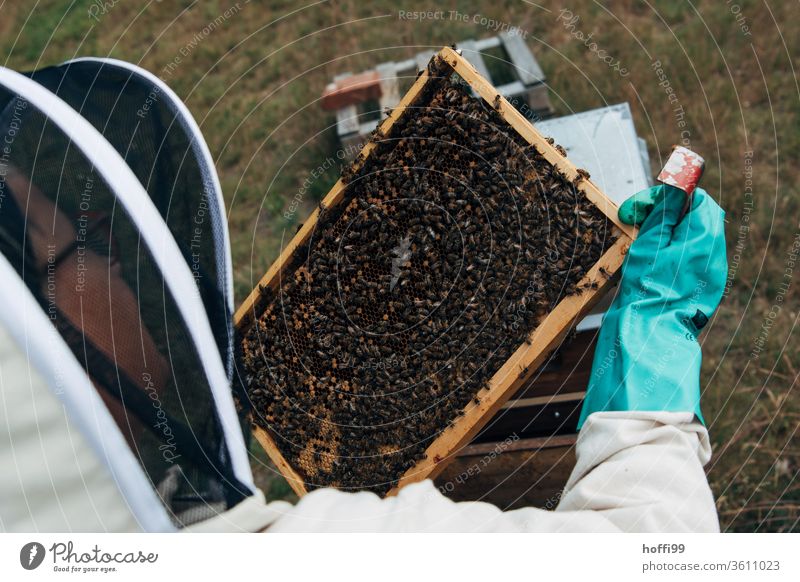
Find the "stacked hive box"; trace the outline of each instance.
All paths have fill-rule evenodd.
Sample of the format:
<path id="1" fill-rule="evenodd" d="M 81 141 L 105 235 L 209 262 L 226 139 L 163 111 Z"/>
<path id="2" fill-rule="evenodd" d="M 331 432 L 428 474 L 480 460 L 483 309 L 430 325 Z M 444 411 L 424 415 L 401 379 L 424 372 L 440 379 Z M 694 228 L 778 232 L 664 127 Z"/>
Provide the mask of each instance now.
<path id="1" fill-rule="evenodd" d="M 394 108 L 399 102 L 404 88 L 409 86 L 419 70 L 425 67 L 434 51 L 425 51 L 406 61 L 382 63 L 372 70 L 356 75 L 346 73 L 336 76 L 323 97 L 323 105 L 336 111 L 338 137 L 348 158 L 352 158 L 379 123 L 381 110 Z M 464 57 L 473 65 L 480 75 L 497 87 L 497 91 L 530 120 L 544 119 L 552 115 L 553 111 L 549 98 L 545 75 L 523 38 L 514 32 L 506 32 L 494 37 L 459 42 L 458 46 L 463 52 Z"/>

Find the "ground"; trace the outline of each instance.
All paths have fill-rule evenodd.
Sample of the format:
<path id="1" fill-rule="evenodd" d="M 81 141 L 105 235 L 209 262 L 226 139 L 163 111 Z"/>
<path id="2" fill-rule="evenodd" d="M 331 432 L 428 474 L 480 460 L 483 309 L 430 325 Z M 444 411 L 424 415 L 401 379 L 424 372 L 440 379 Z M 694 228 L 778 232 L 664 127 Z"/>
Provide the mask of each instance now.
<path id="1" fill-rule="evenodd" d="M 110 56 L 136 62 L 159 75 L 185 100 L 201 126 L 216 161 L 228 205 L 237 301 L 241 301 L 273 260 L 296 226 L 338 177 L 339 163 L 323 164 L 337 150 L 333 117 L 317 103 L 324 86 L 339 72 L 359 71 L 388 60 L 401 60 L 427 48 L 436 49 L 462 39 L 487 37 L 508 26 L 519 27 L 548 77 L 552 101 L 560 114 L 629 101 L 638 131 L 647 141 L 655 172 L 674 143 L 686 141 L 708 160 L 703 185 L 727 212 L 730 289 L 703 337 L 703 406 L 715 449 L 708 471 L 724 531 L 787 531 L 800 529 L 800 445 L 797 438 L 800 410 L 796 389 L 800 360 L 797 346 L 800 209 L 798 178 L 800 91 L 796 75 L 800 29 L 795 3 L 749 1 L 642 2 L 623 0 L 610 7 L 591 1 L 405 3 L 401 9 L 396 2 L 318 2 L 305 6 L 295 2 L 171 1 L 131 2 L 127 0 L 0 2 L 0 49 L 5 66 L 24 71 L 83 55 Z M 258 479 L 271 497 L 291 497 L 286 483 L 259 462 Z M 294 200 L 300 208 L 284 218 Z M 262 454 L 254 445 L 254 462 Z"/>

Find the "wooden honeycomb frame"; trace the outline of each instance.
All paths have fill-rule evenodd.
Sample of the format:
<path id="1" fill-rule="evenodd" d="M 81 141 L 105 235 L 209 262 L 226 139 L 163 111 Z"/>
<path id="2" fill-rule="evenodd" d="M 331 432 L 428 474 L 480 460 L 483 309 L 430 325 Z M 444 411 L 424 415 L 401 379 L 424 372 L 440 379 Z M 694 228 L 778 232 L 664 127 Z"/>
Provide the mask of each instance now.
<path id="1" fill-rule="evenodd" d="M 469 404 L 465 413 L 439 435 L 426 450 L 426 457 L 405 473 L 388 495 L 394 494 L 404 485 L 436 476 L 463 446 L 467 445 L 504 404 L 529 378 L 563 339 L 573 325 L 592 308 L 612 284 L 612 279 L 601 273 L 601 268 L 611 275 L 617 272 L 636 233 L 634 228 L 619 222 L 616 205 L 591 180 L 583 179 L 578 182 L 578 187 L 585 195 L 615 225 L 614 232 L 620 236 L 583 278 L 579 285 L 597 284 L 597 288 L 567 297 L 560 301 L 533 332 L 530 345 L 523 343 L 493 376 L 487 387 L 480 392 L 480 405 Z M 578 175 L 576 166 L 547 141 L 473 66 L 456 51 L 446 46 L 438 54 L 473 90 L 496 110 L 526 141 L 535 146 L 545 159 L 572 181 Z M 320 211 L 316 208 L 236 312 L 234 322 L 242 337 L 258 315 L 262 286 L 276 289 L 296 250 L 308 241 L 315 228 Z M 269 432 L 255 425 L 252 433 L 298 495 L 308 493 L 304 480 L 283 456 Z M 379 131 L 385 136 L 430 79 L 427 68 L 419 76 L 399 104 L 379 126 Z M 346 186 L 340 178 L 322 201 L 329 210 L 342 201 Z M 363 148 L 356 163 L 360 168 L 378 144 L 369 141 Z M 520 370 L 528 371 L 520 376 Z"/>

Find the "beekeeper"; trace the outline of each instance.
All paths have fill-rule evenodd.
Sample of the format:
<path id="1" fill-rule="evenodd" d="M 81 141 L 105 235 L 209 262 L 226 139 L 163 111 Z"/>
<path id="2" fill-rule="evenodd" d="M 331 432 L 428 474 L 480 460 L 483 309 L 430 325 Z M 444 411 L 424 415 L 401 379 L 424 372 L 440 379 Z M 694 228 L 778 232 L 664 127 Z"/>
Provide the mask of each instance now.
<path id="1" fill-rule="evenodd" d="M 308 494 L 295 506 L 285 502 L 266 503 L 253 481 L 244 434 L 249 431 L 242 409 L 247 404 L 233 362 L 231 257 L 223 199 L 210 153 L 188 109 L 160 79 L 134 65 L 111 59 L 83 58 L 23 75 L 0 66 L 0 472 L 0 530 L 9 531 L 551 531 L 717 531 L 714 501 L 703 470 L 712 453 L 700 408 L 700 347 L 696 337 L 718 306 L 727 274 L 722 211 L 709 195 L 697 189 L 689 212 L 682 217 L 683 192 L 663 185 L 635 196 L 651 209 L 626 257 L 620 289 L 600 329 L 590 384 L 581 416 L 576 465 L 555 512 L 529 508 L 506 512 L 483 502 L 455 503 L 442 496 L 430 480 L 405 487 L 393 498 L 323 489 Z"/>
<path id="2" fill-rule="evenodd" d="M 158 483 L 146 480 L 125 442 L 137 436 L 121 438 L 112 426 L 120 411 L 103 412 L 110 400 L 96 398 L 89 387 L 78 404 L 63 401 L 63 389 L 53 371 L 54 359 L 67 366 L 70 355 L 55 351 L 32 356 L 30 341 L 55 341 L 46 334 L 38 336 L 31 330 L 46 329 L 47 321 L 31 313 L 24 330 L 6 324 L 0 328 L 0 469 L 0 529 L 7 531 L 121 531 L 164 530 L 237 532 L 338 531 L 641 531 L 645 532 L 718 531 L 714 501 L 703 468 L 712 453 L 700 406 L 700 347 L 696 337 L 718 306 L 726 276 L 723 212 L 710 196 L 698 188 L 689 212 L 680 219 L 684 193 L 666 185 L 649 191 L 657 202 L 626 257 L 619 293 L 604 319 L 597 345 L 590 384 L 581 416 L 576 463 L 556 511 L 527 508 L 504 512 L 486 502 L 450 502 L 429 480 L 404 487 L 396 497 L 382 499 L 371 493 L 347 493 L 330 489 L 315 490 L 294 506 L 284 501 L 265 503 L 263 494 L 241 478 L 247 493 L 226 504 L 224 500 L 180 513 L 176 492 L 179 471 L 171 471 Z M 44 215 L 51 218 L 61 213 L 44 203 L 34 186 L 18 176 L 5 180 L 8 189 L 27 193 L 26 205 L 45 204 Z M 3 295 L 4 309 L 23 309 L 15 298 L 21 287 Z M 32 229 L 41 228 L 44 244 L 61 244 L 31 217 Z M 227 447 L 244 446 L 239 434 Z M 243 457 L 244 450 L 231 450 L 230 457 Z M 66 368 L 80 376 L 81 365 Z M 92 422 L 105 428 L 92 434 Z M 156 340 L 143 336 L 141 341 L 148 345 Z M 195 491 L 200 500 L 212 494 Z M 101 433 L 100 443 L 87 436 Z M 151 367 L 164 375 L 161 363 Z M 236 470 L 225 479 L 236 480 Z M 102 333 L 93 340 L 102 343 Z"/>

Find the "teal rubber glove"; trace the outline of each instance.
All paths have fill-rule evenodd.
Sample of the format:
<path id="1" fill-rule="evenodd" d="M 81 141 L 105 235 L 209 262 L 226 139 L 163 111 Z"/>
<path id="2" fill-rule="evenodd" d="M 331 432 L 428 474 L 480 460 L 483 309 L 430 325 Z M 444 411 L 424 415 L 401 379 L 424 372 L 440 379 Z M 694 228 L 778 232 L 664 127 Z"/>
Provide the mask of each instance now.
<path id="1" fill-rule="evenodd" d="M 678 222 L 686 197 L 684 192 L 671 186 L 662 185 L 650 189 L 649 197 L 658 201 L 641 226 L 638 237 L 632 244 L 624 261 L 619 292 L 605 316 L 598 337 L 590 382 L 578 425 L 579 429 L 591 413 L 602 411 L 657 411 L 694 412 L 703 423 L 700 407 L 700 379 L 701 349 L 696 337 L 719 305 L 727 276 L 727 264 L 724 231 L 724 212 L 706 192 L 699 188 L 695 190 L 691 210 Z"/>

